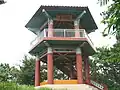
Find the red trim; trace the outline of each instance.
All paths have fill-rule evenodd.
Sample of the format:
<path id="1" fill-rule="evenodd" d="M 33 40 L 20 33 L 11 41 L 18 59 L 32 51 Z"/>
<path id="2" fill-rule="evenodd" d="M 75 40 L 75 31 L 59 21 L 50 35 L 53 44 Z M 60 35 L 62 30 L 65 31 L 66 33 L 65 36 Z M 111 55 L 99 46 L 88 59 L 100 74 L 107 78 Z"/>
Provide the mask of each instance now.
<path id="1" fill-rule="evenodd" d="M 65 41 L 66 40 L 71 41 L 72 40 L 77 41 L 82 40 L 83 41 L 87 41 L 87 38 L 81 38 L 69 37 L 46 37 L 42 40 L 60 40 Z"/>
<path id="2" fill-rule="evenodd" d="M 39 44 L 43 41 L 52 40 L 65 41 L 87 41 L 87 38 L 81 38 L 69 37 L 45 37 L 41 39 L 39 39 L 39 41 L 28 51 L 30 52 L 31 51 Z"/>
<path id="3" fill-rule="evenodd" d="M 62 53 L 56 53 L 61 56 L 63 56 L 66 60 L 70 60 L 66 57 L 64 57 L 70 53 L 60 54 Z M 59 57 L 58 56 L 58 58 L 59 58 Z"/>

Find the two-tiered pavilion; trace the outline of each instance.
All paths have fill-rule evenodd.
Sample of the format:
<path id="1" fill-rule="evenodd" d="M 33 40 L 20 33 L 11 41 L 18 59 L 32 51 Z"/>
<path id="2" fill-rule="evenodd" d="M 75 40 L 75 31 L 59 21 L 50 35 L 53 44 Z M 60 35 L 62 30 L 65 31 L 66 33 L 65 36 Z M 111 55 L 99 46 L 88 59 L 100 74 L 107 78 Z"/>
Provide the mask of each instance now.
<path id="1" fill-rule="evenodd" d="M 88 8 L 89 7 L 83 7 L 63 6 L 41 6 L 26 25 L 25 27 L 27 28 L 35 34 L 37 35 L 37 38 L 31 43 L 33 44 L 31 49 L 29 52 L 30 54 L 35 56 L 37 57 L 36 61 L 35 74 L 35 86 L 40 86 L 40 63 L 43 62 L 47 64 L 47 68 L 48 72 L 47 76 L 47 80 L 46 84 L 56 84 L 56 83 L 53 77 L 53 67 L 55 66 L 70 78 L 69 80 L 69 84 L 73 82 L 77 84 L 90 84 L 100 89 L 101 90 L 106 90 L 103 85 L 98 84 L 90 79 L 90 73 L 89 58 L 87 58 L 95 53 L 95 48 L 91 40 L 88 35 L 89 33 L 94 32 L 97 28 L 97 26 Z M 62 80 L 60 81 L 63 83 L 67 82 L 66 81 L 62 82 Z M 68 84 L 68 80 L 67 83 L 65 84 Z"/>

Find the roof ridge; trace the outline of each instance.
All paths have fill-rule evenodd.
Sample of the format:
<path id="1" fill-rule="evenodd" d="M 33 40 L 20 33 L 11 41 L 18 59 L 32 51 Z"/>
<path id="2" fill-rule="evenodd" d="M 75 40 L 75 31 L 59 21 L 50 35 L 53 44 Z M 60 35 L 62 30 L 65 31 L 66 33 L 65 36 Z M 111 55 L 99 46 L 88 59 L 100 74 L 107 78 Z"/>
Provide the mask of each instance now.
<path id="1" fill-rule="evenodd" d="M 72 6 L 60 5 L 42 5 L 40 6 L 47 7 L 71 7 L 76 8 L 85 7 L 89 7 L 87 6 Z"/>

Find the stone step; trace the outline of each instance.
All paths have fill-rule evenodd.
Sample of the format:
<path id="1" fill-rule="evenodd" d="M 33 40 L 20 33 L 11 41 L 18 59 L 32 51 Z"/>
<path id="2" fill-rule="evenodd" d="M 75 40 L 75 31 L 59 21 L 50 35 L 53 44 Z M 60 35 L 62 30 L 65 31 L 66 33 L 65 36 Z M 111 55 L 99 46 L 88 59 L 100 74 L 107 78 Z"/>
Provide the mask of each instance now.
<path id="1" fill-rule="evenodd" d="M 98 90 L 98 89 L 92 86 L 85 84 L 63 84 L 65 85 L 61 84 L 55 84 L 57 85 L 53 84 L 55 85 L 48 84 L 47 85 L 43 85 L 43 86 L 36 87 L 36 89 L 45 87 L 52 88 L 52 90 Z"/>

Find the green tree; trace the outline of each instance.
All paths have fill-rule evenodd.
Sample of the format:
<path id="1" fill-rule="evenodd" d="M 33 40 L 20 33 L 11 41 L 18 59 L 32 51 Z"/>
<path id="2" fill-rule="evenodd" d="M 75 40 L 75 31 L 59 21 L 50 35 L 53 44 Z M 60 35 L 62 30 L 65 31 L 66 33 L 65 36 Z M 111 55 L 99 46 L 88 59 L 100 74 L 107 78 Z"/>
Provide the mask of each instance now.
<path id="1" fill-rule="evenodd" d="M 35 60 L 33 58 L 29 58 L 26 56 L 23 57 L 25 58 L 21 61 L 22 65 L 19 65 L 20 71 L 19 69 L 18 80 L 17 82 L 20 84 L 33 85 L 34 83 L 34 72 L 35 70 L 34 71 L 35 67 L 34 63 L 35 65 Z"/>
<path id="2" fill-rule="evenodd" d="M 22 61 L 22 65 L 18 66 L 20 67 L 20 70 L 18 76 L 18 83 L 23 84 L 30 85 L 34 85 L 35 71 L 35 58 L 31 57 L 25 56 L 23 60 Z M 45 63 L 41 63 L 40 71 L 41 77 L 40 81 L 41 79 L 41 82 L 45 80 L 47 80 L 47 64 Z M 65 75 L 55 67 L 54 68 L 54 78 L 57 79 L 65 79 L 68 77 Z"/>
<path id="3" fill-rule="evenodd" d="M 111 34 L 115 35 L 118 42 L 120 41 L 120 13 L 119 15 L 120 11 L 120 0 L 112 0 L 113 2 L 109 7 L 108 5 L 108 10 L 101 13 L 101 14 L 103 17 L 102 23 L 106 24 L 106 28 L 104 29 L 103 34 L 105 36 Z"/>
<path id="4" fill-rule="evenodd" d="M 9 76 L 10 68 L 9 64 L 0 64 L 0 81 L 7 81 L 11 78 L 9 77 L 10 75 Z"/>
<path id="5" fill-rule="evenodd" d="M 16 79 L 17 75 L 17 71 L 18 72 L 17 68 L 13 67 L 10 67 L 10 65 L 5 63 L 6 64 L 2 64 L 1 62 L 0 67 L 0 82 L 6 82 L 4 81 L 8 82 L 12 82 L 10 81 L 15 82 L 17 81 L 17 77 Z"/>
<path id="6" fill-rule="evenodd" d="M 120 75 L 120 54 L 119 56 L 120 50 L 120 44 L 115 44 L 112 48 L 108 48 L 104 47 L 105 48 L 98 48 L 98 52 L 94 55 L 93 54 L 93 59 L 91 61 L 91 69 L 92 79 L 93 79 L 101 83 L 103 83 L 107 84 L 107 85 L 109 89 L 110 90 L 120 90 L 120 77 L 119 79 Z"/>

